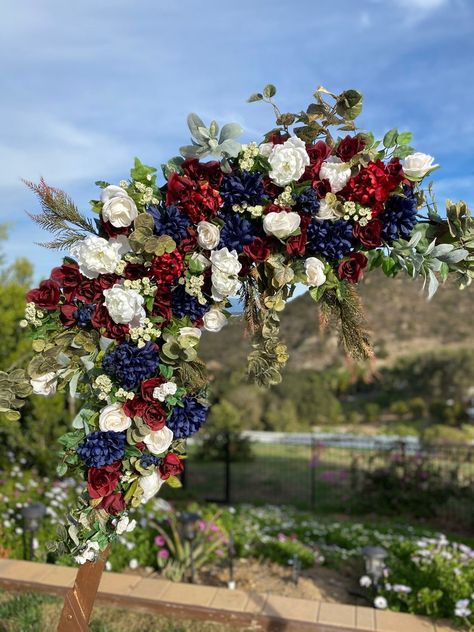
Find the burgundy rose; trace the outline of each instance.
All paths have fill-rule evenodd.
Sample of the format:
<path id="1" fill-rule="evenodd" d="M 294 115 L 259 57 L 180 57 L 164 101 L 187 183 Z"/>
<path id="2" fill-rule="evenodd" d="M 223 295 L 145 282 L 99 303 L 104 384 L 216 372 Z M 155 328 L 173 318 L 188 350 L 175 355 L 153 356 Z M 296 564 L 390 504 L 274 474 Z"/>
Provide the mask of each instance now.
<path id="1" fill-rule="evenodd" d="M 336 155 L 344 162 L 348 162 L 358 153 L 362 151 L 365 146 L 365 142 L 363 138 L 359 135 L 352 137 L 348 135 L 340 141 L 336 150 Z"/>
<path id="2" fill-rule="evenodd" d="M 265 193 L 269 198 L 273 199 L 279 196 L 282 192 L 282 188 L 277 185 L 266 175 L 262 180 L 263 185 Z"/>
<path id="3" fill-rule="evenodd" d="M 362 252 L 354 252 L 349 255 L 349 258 L 341 262 L 338 267 L 338 274 L 339 278 L 353 284 L 358 283 L 363 277 L 363 269 L 366 267 L 368 259 Z"/>
<path id="4" fill-rule="evenodd" d="M 122 493 L 118 492 L 104 497 L 103 499 L 99 506 L 99 507 L 104 509 L 110 514 L 115 515 L 121 512 L 125 509 L 125 502 Z"/>
<path id="5" fill-rule="evenodd" d="M 143 415 L 143 419 L 152 431 L 160 430 L 164 427 L 166 420 L 167 416 L 167 412 L 162 405 L 158 401 L 154 404 L 148 403 L 144 411 Z"/>
<path id="6" fill-rule="evenodd" d="M 76 298 L 88 304 L 93 304 L 98 302 L 103 299 L 102 290 L 98 284 L 96 279 L 84 279 L 81 283 L 76 290 L 75 297 Z"/>
<path id="7" fill-rule="evenodd" d="M 93 467 L 88 470 L 87 479 L 87 487 L 90 498 L 99 498 L 108 496 L 113 492 L 116 487 L 120 477 L 121 464 L 120 460 L 100 468 Z"/>
<path id="8" fill-rule="evenodd" d="M 189 200 L 190 195 L 193 190 L 194 184 L 190 178 L 186 176 L 181 176 L 175 172 L 173 172 L 168 179 L 166 201 L 166 206 L 169 206 L 173 204 L 179 205 Z"/>
<path id="9" fill-rule="evenodd" d="M 135 395 L 134 399 L 127 399 L 123 406 L 123 410 L 126 416 L 131 418 L 138 417 L 143 417 L 143 416 L 148 405 L 148 403 L 142 399 L 139 395 Z"/>
<path id="10" fill-rule="evenodd" d="M 129 324 L 116 324 L 111 318 L 106 307 L 102 304 L 98 304 L 96 307 L 91 319 L 91 323 L 92 327 L 105 335 L 106 337 L 119 340 L 123 339 L 129 331 Z"/>
<path id="11" fill-rule="evenodd" d="M 381 234 L 383 228 L 383 224 L 379 219 L 369 221 L 364 227 L 357 223 L 353 226 L 353 234 L 355 238 L 359 240 L 364 247 L 368 249 L 374 249 L 381 245 L 382 241 Z"/>
<path id="12" fill-rule="evenodd" d="M 244 246 L 243 251 L 246 256 L 253 261 L 257 263 L 263 262 L 270 256 L 271 250 L 268 244 L 268 241 L 259 237 L 256 237 L 251 244 Z"/>
<path id="13" fill-rule="evenodd" d="M 123 276 L 127 279 L 132 280 L 136 280 L 141 279 L 145 277 L 148 277 L 150 273 L 148 268 L 146 268 L 143 264 L 135 263 L 127 263 L 123 273 Z"/>
<path id="14" fill-rule="evenodd" d="M 374 218 L 384 210 L 384 203 L 387 199 L 390 193 L 401 183 L 404 177 L 399 159 L 393 159 L 386 165 L 380 160 L 372 161 L 356 175 L 351 177 L 344 189 L 341 191 L 341 195 L 350 201 L 356 202 L 362 205 L 370 207 Z"/>
<path id="15" fill-rule="evenodd" d="M 157 290 L 155 293 L 153 308 L 152 312 L 153 316 L 161 316 L 164 320 L 164 324 L 170 321 L 172 317 L 172 305 L 171 292 L 169 287 L 165 285 L 166 286 L 158 286 Z"/>
<path id="16" fill-rule="evenodd" d="M 156 403 L 158 401 L 153 397 L 153 393 L 155 389 L 162 385 L 166 381 L 161 377 L 155 377 L 157 378 L 152 378 L 144 381 L 141 386 L 141 394 L 143 399 L 148 402 Z"/>
<path id="17" fill-rule="evenodd" d="M 207 181 L 214 189 L 218 189 L 224 177 L 219 161 L 211 161 L 203 163 L 199 162 L 199 160 L 195 158 L 191 158 L 184 161 L 181 166 L 184 173 L 190 178 L 195 181 Z"/>
<path id="18" fill-rule="evenodd" d="M 270 142 L 274 145 L 283 144 L 289 138 L 289 134 L 286 133 L 282 134 L 281 130 L 276 130 L 266 135 L 265 140 L 266 142 Z"/>
<path id="19" fill-rule="evenodd" d="M 183 254 L 187 254 L 185 253 L 192 252 L 196 248 L 197 242 L 197 233 L 192 227 L 188 227 L 189 236 L 179 242 L 179 247 L 178 245 L 179 251 Z"/>
<path id="20" fill-rule="evenodd" d="M 319 172 L 321 165 L 331 153 L 332 148 L 323 141 L 321 140 L 312 145 L 313 144 L 306 144 L 306 149 L 311 163 L 306 168 L 301 180 L 319 180 Z"/>
<path id="21" fill-rule="evenodd" d="M 112 273 L 107 274 L 102 274 L 97 277 L 96 282 L 98 286 L 103 290 L 112 288 L 116 284 L 120 281 L 120 277 Z"/>
<path id="22" fill-rule="evenodd" d="M 41 309 L 49 310 L 53 310 L 57 309 L 60 297 L 60 287 L 58 283 L 51 279 L 41 281 L 39 288 L 31 289 L 26 295 L 26 301 L 35 303 L 35 305 Z"/>
<path id="23" fill-rule="evenodd" d="M 289 255 L 294 256 L 303 256 L 305 252 L 306 248 L 307 238 L 307 230 L 302 230 L 300 234 L 289 238 L 286 243 L 286 250 Z"/>
<path id="24" fill-rule="evenodd" d="M 168 453 L 163 459 L 159 467 L 160 474 L 162 479 L 166 480 L 171 476 L 175 476 L 181 474 L 184 469 L 184 465 L 181 459 L 176 455 L 172 453 Z"/>
<path id="25" fill-rule="evenodd" d="M 83 280 L 83 277 L 79 270 L 77 263 L 64 263 L 62 266 L 54 268 L 51 273 L 51 279 L 57 282 L 62 289 L 67 300 L 72 300 L 74 297 L 76 288 L 80 285 Z"/>
<path id="26" fill-rule="evenodd" d="M 60 320 L 64 327 L 68 328 L 74 326 L 77 321 L 75 315 L 78 309 L 76 305 L 72 304 L 65 304 L 60 306 Z"/>
<path id="27" fill-rule="evenodd" d="M 106 234 L 108 238 L 112 238 L 112 239 L 121 235 L 129 235 L 131 231 L 131 226 L 123 227 L 114 227 L 109 221 L 105 221 L 102 217 L 101 219 L 101 226 L 103 230 Z"/>

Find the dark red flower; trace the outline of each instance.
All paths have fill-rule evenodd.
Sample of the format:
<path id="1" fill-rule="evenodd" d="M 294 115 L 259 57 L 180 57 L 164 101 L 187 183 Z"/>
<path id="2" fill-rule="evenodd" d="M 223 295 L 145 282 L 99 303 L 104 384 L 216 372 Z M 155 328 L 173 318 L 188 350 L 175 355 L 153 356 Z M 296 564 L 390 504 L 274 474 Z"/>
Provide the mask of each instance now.
<path id="1" fill-rule="evenodd" d="M 112 320 L 106 307 L 102 304 L 98 304 L 95 309 L 91 319 L 91 324 L 93 328 L 97 330 L 102 334 L 109 338 L 120 340 L 124 338 L 129 331 L 129 324 L 117 324 Z"/>
<path id="2" fill-rule="evenodd" d="M 377 219 L 369 221 L 364 227 L 357 223 L 353 226 L 353 236 L 360 241 L 363 246 L 368 249 L 374 249 L 381 245 L 382 241 L 381 236 L 383 225 L 381 221 Z"/>
<path id="3" fill-rule="evenodd" d="M 163 406 L 158 402 L 154 404 L 147 404 L 143 415 L 143 419 L 153 432 L 154 431 L 159 430 L 163 428 L 165 424 L 167 416 L 167 412 Z"/>
<path id="4" fill-rule="evenodd" d="M 348 135 L 340 141 L 337 147 L 336 151 L 336 155 L 344 162 L 348 162 L 358 153 L 362 151 L 365 146 L 365 141 L 360 135 L 352 137 Z"/>
<path id="5" fill-rule="evenodd" d="M 338 267 L 338 274 L 339 278 L 353 284 L 358 283 L 363 277 L 363 269 L 366 267 L 368 259 L 362 252 L 354 252 L 349 255 L 349 258 L 341 262 Z"/>
<path id="6" fill-rule="evenodd" d="M 374 218 L 384 210 L 384 203 L 387 199 L 390 193 L 401 183 L 404 177 L 400 163 L 398 159 L 393 159 L 386 165 L 380 160 L 372 161 L 356 175 L 350 178 L 346 186 L 340 193 L 348 200 L 356 202 L 364 206 L 370 207 Z"/>
<path id="7" fill-rule="evenodd" d="M 60 285 L 55 281 L 51 279 L 41 281 L 39 288 L 31 289 L 26 295 L 26 301 L 35 303 L 35 305 L 41 309 L 49 310 L 53 310 L 57 309 L 60 298 Z"/>
<path id="8" fill-rule="evenodd" d="M 319 172 L 321 165 L 327 158 L 331 154 L 332 150 L 330 146 L 325 143 L 324 141 L 320 140 L 313 145 L 311 144 L 306 145 L 306 149 L 311 163 L 306 168 L 301 180 L 319 180 Z"/>
<path id="9" fill-rule="evenodd" d="M 64 304 L 60 306 L 60 320 L 64 327 L 68 328 L 74 326 L 77 321 L 75 315 L 78 309 L 76 305 L 72 304 Z"/>
<path id="10" fill-rule="evenodd" d="M 88 304 L 93 304 L 98 302 L 103 299 L 102 290 L 96 279 L 84 279 L 81 283 L 76 290 L 74 297 Z"/>
<path id="11" fill-rule="evenodd" d="M 289 255 L 294 256 L 303 256 L 306 250 L 307 234 L 306 230 L 302 230 L 301 234 L 289 238 L 286 243 L 286 250 Z"/>
<path id="12" fill-rule="evenodd" d="M 184 262 L 183 257 L 178 250 L 174 250 L 173 252 L 153 257 L 150 270 L 152 278 L 153 276 L 159 284 L 169 284 L 177 280 L 182 275 L 184 268 Z"/>
<path id="13" fill-rule="evenodd" d="M 159 285 L 155 293 L 152 315 L 155 316 L 161 316 L 164 320 L 164 324 L 171 320 L 172 316 L 172 304 L 171 291 L 169 286 L 165 285 Z"/>
<path id="14" fill-rule="evenodd" d="M 184 465 L 182 461 L 178 456 L 173 453 L 168 453 L 163 459 L 159 467 L 160 474 L 162 479 L 166 480 L 171 476 L 175 476 L 181 474 L 184 469 Z"/>
<path id="15" fill-rule="evenodd" d="M 103 290 L 112 288 L 114 285 L 118 283 L 121 278 L 111 272 L 110 274 L 102 274 L 97 277 L 96 282 L 99 287 Z"/>
<path id="16" fill-rule="evenodd" d="M 282 188 L 277 185 L 266 175 L 262 180 L 263 185 L 266 196 L 273 199 L 279 196 L 282 192 Z"/>
<path id="17" fill-rule="evenodd" d="M 123 410 L 126 416 L 131 418 L 138 417 L 143 417 L 148 404 L 140 395 L 136 395 L 133 399 L 126 400 L 123 406 Z"/>
<path id="18" fill-rule="evenodd" d="M 141 386 L 141 393 L 142 397 L 145 401 L 150 402 L 156 403 L 157 400 L 153 397 L 154 390 L 160 386 L 165 382 L 164 378 L 160 377 L 155 377 L 157 378 L 152 378 L 144 381 Z"/>
<path id="19" fill-rule="evenodd" d="M 100 468 L 93 467 L 88 470 L 87 477 L 87 487 L 90 498 L 99 498 L 108 496 L 113 492 L 116 487 L 120 477 L 121 463 L 120 461 L 116 461 L 111 464 Z"/>
<path id="20" fill-rule="evenodd" d="M 179 250 L 182 254 L 187 254 L 185 253 L 191 252 L 196 248 L 197 240 L 197 232 L 191 227 L 188 228 L 189 237 L 185 238 L 180 241 L 178 246 Z"/>
<path id="21" fill-rule="evenodd" d="M 289 138 L 289 134 L 286 133 L 282 134 L 281 130 L 276 130 L 265 136 L 265 141 L 268 142 L 272 143 L 274 145 L 282 144 Z"/>
<path id="22" fill-rule="evenodd" d="M 108 237 L 112 239 L 121 235 L 129 235 L 131 231 L 131 226 L 125 227 L 114 227 L 109 221 L 105 221 L 102 217 L 100 221 L 101 223 L 101 227 Z"/>
<path id="23" fill-rule="evenodd" d="M 104 497 L 99 506 L 110 514 L 115 515 L 121 512 L 125 509 L 125 502 L 122 493 L 118 492 Z"/>
<path id="24" fill-rule="evenodd" d="M 83 280 L 83 277 L 79 270 L 77 263 L 64 263 L 62 266 L 54 268 L 51 273 L 51 279 L 57 282 L 62 289 L 67 300 L 73 300 L 76 288 L 80 285 Z"/>
<path id="25" fill-rule="evenodd" d="M 203 163 L 196 158 L 191 158 L 186 160 L 182 163 L 181 168 L 188 177 L 195 181 L 207 181 L 214 189 L 218 189 L 224 177 L 219 161 L 211 161 Z"/>
<path id="26" fill-rule="evenodd" d="M 127 263 L 123 273 L 123 275 L 126 279 L 133 280 L 137 280 L 146 277 L 150 275 L 149 269 L 142 264 L 136 263 Z"/>
<path id="27" fill-rule="evenodd" d="M 174 204 L 187 215 L 195 225 L 200 221 L 216 215 L 219 209 L 222 204 L 222 200 L 218 192 L 206 181 L 200 181 L 196 182 L 187 176 L 180 176 L 175 172 L 170 175 L 168 182 L 166 201 L 167 206 Z"/>
<path id="28" fill-rule="evenodd" d="M 248 258 L 257 263 L 265 261 L 270 255 L 271 249 L 268 243 L 268 240 L 258 237 L 253 240 L 251 244 L 244 246 L 243 252 Z"/>

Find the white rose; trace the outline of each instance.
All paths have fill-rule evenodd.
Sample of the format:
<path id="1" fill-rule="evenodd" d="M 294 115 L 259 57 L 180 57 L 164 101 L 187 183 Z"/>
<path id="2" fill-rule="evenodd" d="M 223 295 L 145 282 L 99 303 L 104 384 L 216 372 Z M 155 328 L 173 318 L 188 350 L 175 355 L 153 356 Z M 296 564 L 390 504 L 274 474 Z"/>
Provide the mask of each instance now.
<path id="1" fill-rule="evenodd" d="M 325 265 L 322 261 L 315 257 L 310 257 L 305 260 L 305 270 L 307 281 L 309 286 L 318 287 L 322 285 L 326 280 L 326 276 L 324 272 Z"/>
<path id="2" fill-rule="evenodd" d="M 267 142 L 269 143 L 264 143 L 260 144 L 258 148 L 259 152 L 260 155 L 267 158 L 269 157 L 272 151 L 274 146 L 273 143 Z"/>
<path id="3" fill-rule="evenodd" d="M 237 279 L 226 274 L 217 271 L 212 273 L 212 296 L 215 301 L 222 301 L 225 297 L 234 296 L 238 293 L 241 287 L 241 282 Z"/>
<path id="4" fill-rule="evenodd" d="M 121 261 L 120 252 L 122 245 L 119 240 L 108 241 L 100 237 L 94 236 L 90 236 L 73 245 L 70 250 L 71 256 L 78 261 L 80 271 L 86 278 L 96 278 L 101 274 L 113 273 L 117 265 Z"/>
<path id="5" fill-rule="evenodd" d="M 150 452 L 156 455 L 161 454 L 167 450 L 171 444 L 173 440 L 173 433 L 166 425 L 162 429 L 155 431 L 151 431 L 143 440 L 147 446 Z"/>
<path id="6" fill-rule="evenodd" d="M 161 487 L 164 481 L 160 478 L 159 474 L 155 470 L 151 475 L 145 476 L 140 477 L 139 481 L 139 485 L 143 491 L 141 499 L 141 503 L 144 504 L 154 496 L 155 496 Z"/>
<path id="7" fill-rule="evenodd" d="M 300 224 L 301 219 L 298 213 L 294 212 L 280 211 L 282 212 L 270 212 L 264 217 L 263 227 L 266 234 L 273 235 L 280 239 L 288 237 L 296 231 Z"/>
<path id="8" fill-rule="evenodd" d="M 120 535 L 126 532 L 132 532 L 135 528 L 137 523 L 135 519 L 131 520 L 127 515 L 123 515 L 118 521 L 116 527 L 116 534 Z"/>
<path id="9" fill-rule="evenodd" d="M 110 185 L 106 187 L 101 191 L 100 201 L 104 204 L 108 202 L 111 198 L 118 197 L 129 197 L 128 194 L 122 187 L 114 185 Z"/>
<path id="10" fill-rule="evenodd" d="M 56 372 L 49 372 L 37 378 L 29 380 L 35 394 L 44 396 L 48 397 L 56 393 L 57 385 L 57 376 Z"/>
<path id="11" fill-rule="evenodd" d="M 179 329 L 178 336 L 177 340 L 179 345 L 183 348 L 195 347 L 198 343 L 202 334 L 201 330 L 197 328 L 193 327 L 183 327 Z"/>
<path id="12" fill-rule="evenodd" d="M 109 199 L 104 205 L 102 209 L 102 216 L 105 221 L 109 221 L 115 228 L 127 227 L 131 225 L 138 215 L 138 210 L 133 199 L 128 196 L 117 196 Z"/>
<path id="13" fill-rule="evenodd" d="M 220 310 L 216 309 L 212 309 L 204 315 L 203 319 L 204 325 L 204 329 L 211 332 L 218 332 L 226 325 L 227 321 L 226 317 Z"/>
<path id="14" fill-rule="evenodd" d="M 273 146 L 270 154 L 268 158 L 271 168 L 269 175 L 271 180 L 280 186 L 285 186 L 293 181 L 297 181 L 303 174 L 306 168 L 310 163 L 309 157 L 306 150 L 305 143 L 300 139 L 296 137 L 292 137 L 284 143 Z"/>
<path id="15" fill-rule="evenodd" d="M 144 298 L 135 290 L 125 288 L 119 285 L 115 285 L 110 289 L 102 291 L 105 298 L 104 303 L 108 311 L 110 316 L 115 323 L 124 324 L 129 324 L 133 327 L 141 325 L 146 315 L 144 308 Z"/>
<path id="16" fill-rule="evenodd" d="M 342 215 L 335 209 L 328 204 L 325 200 L 321 200 L 319 209 L 315 218 L 320 221 L 327 220 L 336 221 L 334 220 L 340 219 Z"/>
<path id="17" fill-rule="evenodd" d="M 344 188 L 351 176 L 351 170 L 349 165 L 336 156 L 332 156 L 322 163 L 319 174 L 321 180 L 326 179 L 330 182 L 332 193 L 336 193 Z"/>
<path id="18" fill-rule="evenodd" d="M 197 240 L 200 247 L 207 250 L 211 250 L 217 247 L 219 243 L 220 239 L 220 230 L 218 226 L 209 222 L 205 221 L 200 221 L 197 226 L 198 240 Z"/>
<path id="19" fill-rule="evenodd" d="M 227 275 L 237 275 L 241 269 L 241 264 L 238 259 L 238 254 L 235 250 L 229 251 L 227 247 L 221 248 L 223 249 L 213 251 L 210 256 L 213 268 L 213 272 L 218 271 Z"/>
<path id="20" fill-rule="evenodd" d="M 124 413 L 122 403 L 114 403 L 105 407 L 101 412 L 99 418 L 99 429 L 104 432 L 108 431 L 117 432 L 121 432 L 127 429 L 131 426 L 131 418 Z"/>
<path id="21" fill-rule="evenodd" d="M 440 165 L 436 164 L 433 165 L 434 157 L 420 152 L 416 152 L 406 157 L 403 164 L 403 171 L 408 178 L 417 179 L 421 179 L 428 173 Z"/>

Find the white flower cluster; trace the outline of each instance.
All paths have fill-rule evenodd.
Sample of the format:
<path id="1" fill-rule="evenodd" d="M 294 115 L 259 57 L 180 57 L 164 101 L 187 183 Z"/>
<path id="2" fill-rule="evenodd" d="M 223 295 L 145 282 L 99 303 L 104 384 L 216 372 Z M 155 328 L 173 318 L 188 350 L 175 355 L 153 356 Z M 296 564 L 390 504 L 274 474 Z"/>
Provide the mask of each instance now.
<path id="1" fill-rule="evenodd" d="M 30 325 L 38 327 L 41 326 L 42 322 L 41 320 L 44 316 L 44 314 L 41 310 L 37 309 L 36 305 L 32 302 L 28 302 L 25 308 L 24 317 L 19 323 L 22 328 L 24 328 Z"/>
<path id="2" fill-rule="evenodd" d="M 177 386 L 174 382 L 168 381 L 163 384 L 157 387 L 153 391 L 153 398 L 161 402 L 164 402 L 168 396 L 175 394 L 177 390 Z"/>
<path id="3" fill-rule="evenodd" d="M 186 293 L 197 298 L 198 302 L 202 305 L 206 305 L 207 301 L 202 291 L 205 280 L 203 275 L 190 275 L 184 280 L 185 288 Z"/>
<path id="4" fill-rule="evenodd" d="M 80 564 L 84 564 L 88 561 L 92 562 L 96 560 L 98 556 L 100 549 L 98 542 L 88 540 L 85 546 L 79 554 L 74 557 L 75 561 Z"/>
<path id="5" fill-rule="evenodd" d="M 250 206 L 245 202 L 240 205 L 238 204 L 234 204 L 231 209 L 235 212 L 242 213 L 247 212 L 253 217 L 260 217 L 263 213 L 264 207 L 261 205 Z"/>
<path id="6" fill-rule="evenodd" d="M 139 348 L 145 346 L 146 342 L 153 340 L 161 336 L 161 330 L 155 326 L 155 324 L 148 318 L 144 318 L 141 324 L 137 327 L 131 327 L 129 333 L 131 340 L 136 341 Z"/>
<path id="7" fill-rule="evenodd" d="M 124 533 L 128 533 L 133 531 L 136 527 L 137 523 L 135 519 L 131 520 L 126 514 L 120 517 L 120 519 L 114 519 L 113 522 L 117 535 L 121 535 Z"/>
<path id="8" fill-rule="evenodd" d="M 283 192 L 275 199 L 274 204 L 284 207 L 290 207 L 295 205 L 296 203 L 292 195 L 292 190 L 291 186 L 286 186 Z"/>
<path id="9" fill-rule="evenodd" d="M 241 152 L 239 159 L 239 165 L 242 170 L 250 171 L 254 166 L 255 162 L 255 158 L 259 155 L 259 149 L 257 143 L 251 142 L 251 143 L 242 145 Z"/>
<path id="10" fill-rule="evenodd" d="M 455 607 L 455 616 L 462 618 L 469 617 L 472 613 L 470 606 L 470 599 L 461 599 L 456 602 Z M 471 596 L 471 599 L 474 599 L 474 592 Z"/>
<path id="11" fill-rule="evenodd" d="M 344 212 L 343 217 L 346 221 L 351 219 L 356 222 L 357 222 L 362 226 L 366 226 L 368 222 L 372 219 L 372 212 L 370 208 L 357 205 L 355 202 L 350 201 L 346 201 L 343 206 Z"/>
<path id="12" fill-rule="evenodd" d="M 122 400 L 128 400 L 126 399 L 132 400 L 136 394 L 132 391 L 127 391 L 122 388 L 118 388 L 115 393 L 115 397 Z"/>
<path id="13" fill-rule="evenodd" d="M 221 301 L 230 296 L 236 295 L 241 287 L 241 283 L 237 277 L 238 274 L 241 269 L 241 264 L 238 259 L 238 254 L 235 250 L 229 251 L 227 247 L 213 251 L 210 257 L 212 265 L 212 298 L 216 301 Z"/>
<path id="14" fill-rule="evenodd" d="M 157 287 L 151 283 L 151 281 L 148 277 L 144 277 L 140 279 L 132 280 L 128 279 L 124 280 L 123 285 L 125 288 L 134 290 L 146 296 L 153 296 L 156 292 Z"/>
<path id="15" fill-rule="evenodd" d="M 151 204 L 158 204 L 159 202 L 158 198 L 154 197 L 154 192 L 152 187 L 144 185 L 144 184 L 139 182 L 135 182 L 134 185 L 136 190 L 142 194 L 140 199 L 140 203 L 144 205 Z"/>
<path id="16" fill-rule="evenodd" d="M 106 374 L 101 374 L 95 379 L 92 385 L 94 389 L 98 391 L 97 396 L 99 400 L 106 400 L 112 389 L 113 383 L 109 376 L 105 375 Z"/>

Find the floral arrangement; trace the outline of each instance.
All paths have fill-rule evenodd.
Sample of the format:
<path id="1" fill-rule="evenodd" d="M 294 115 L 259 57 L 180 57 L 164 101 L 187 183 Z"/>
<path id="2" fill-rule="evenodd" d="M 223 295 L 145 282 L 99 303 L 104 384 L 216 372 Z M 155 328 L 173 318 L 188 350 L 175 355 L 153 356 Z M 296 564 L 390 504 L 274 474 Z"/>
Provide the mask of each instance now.
<path id="1" fill-rule="evenodd" d="M 90 203 L 96 218 L 84 216 L 65 193 L 44 183 L 26 183 L 39 197 L 43 211 L 31 218 L 55 236 L 46 246 L 69 252 L 50 277 L 28 293 L 23 326 L 30 328 L 34 355 L 26 371 L 19 368 L 0 374 L 0 411 L 10 420 L 18 419 L 23 401 L 31 392 L 47 396 L 68 386 L 71 397 L 79 397 L 82 407 L 73 422 L 73 429 L 59 439 L 63 449 L 58 474 L 79 472 L 87 482 L 87 489 L 67 516 L 67 525 L 59 531 L 56 549 L 72 553 L 78 562 L 92 560 L 121 534 L 134 527 L 127 511 L 153 497 L 164 483 L 178 487 L 185 454 L 185 440 L 199 430 L 207 416 L 205 365 L 198 359 L 197 350 L 202 330 L 217 332 L 226 324 L 231 297 L 241 295 L 247 327 L 253 336 L 254 348 L 249 357 L 249 375 L 262 386 L 279 382 L 288 351 L 279 338 L 279 315 L 298 283 L 306 284 L 313 299 L 319 303 L 323 321 L 338 320 L 344 348 L 355 358 L 368 358 L 372 352 L 355 286 L 367 272 L 380 266 L 388 277 L 403 271 L 426 280 L 430 297 L 451 272 L 464 288 L 474 276 L 474 223 L 465 204 L 447 204 L 447 219 L 438 214 L 436 204 L 422 182 L 436 167 L 432 157 L 410 148 L 411 134 L 391 129 L 380 142 L 370 133 L 357 131 L 354 121 L 362 110 L 362 95 L 353 89 L 336 96 L 319 87 L 309 108 L 299 113 L 281 113 L 274 101 L 275 87 L 269 85 L 249 99 L 271 103 L 277 122 L 260 143 L 239 144 L 242 128 L 234 122 L 219 128 L 215 120 L 208 126 L 194 113 L 188 119 L 193 144 L 181 148 L 181 155 L 162 165 L 163 182 L 158 181 L 157 170 L 136 160 L 128 178 L 117 185 L 99 181 L 100 195 Z M 220 160 L 203 161 L 211 154 Z"/>

